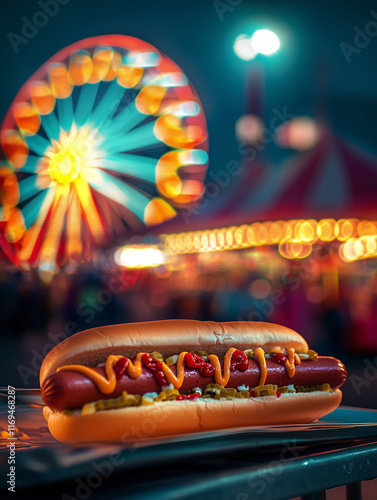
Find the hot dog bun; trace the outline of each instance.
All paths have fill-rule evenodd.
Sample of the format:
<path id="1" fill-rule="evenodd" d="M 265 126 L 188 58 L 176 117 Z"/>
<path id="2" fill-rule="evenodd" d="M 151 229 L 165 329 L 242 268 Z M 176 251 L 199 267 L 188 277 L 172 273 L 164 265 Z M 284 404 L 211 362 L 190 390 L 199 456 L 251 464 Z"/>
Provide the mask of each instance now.
<path id="1" fill-rule="evenodd" d="M 263 347 L 266 351 L 276 347 L 285 348 L 292 347 L 299 351 L 309 350 L 305 340 L 296 332 L 286 327 L 275 324 L 259 322 L 235 322 L 219 323 L 210 321 L 206 322 L 191 320 L 165 320 L 159 321 L 123 324 L 91 329 L 78 333 L 60 343 L 49 352 L 43 361 L 40 372 L 40 385 L 45 378 L 54 373 L 58 367 L 69 364 L 82 364 L 88 366 L 95 366 L 105 361 L 109 354 L 120 354 L 132 357 L 143 351 L 147 352 L 158 351 L 166 357 L 177 354 L 185 350 L 205 350 L 218 355 L 223 355 L 228 348 L 235 347 L 242 350 Z"/>
<path id="2" fill-rule="evenodd" d="M 147 407 L 144 406 L 102 411 L 89 415 L 74 414 L 69 416 L 45 407 L 43 411 L 51 433 L 58 440 L 66 443 L 121 442 L 134 447 L 150 438 L 237 427 L 244 427 L 266 425 L 303 424 L 312 422 L 336 409 L 341 402 L 342 394 L 339 389 L 329 392 L 318 391 L 307 393 L 282 394 L 280 398 L 269 396 L 254 399 L 220 400 L 203 399 L 198 401 L 173 401 L 157 403 Z"/>

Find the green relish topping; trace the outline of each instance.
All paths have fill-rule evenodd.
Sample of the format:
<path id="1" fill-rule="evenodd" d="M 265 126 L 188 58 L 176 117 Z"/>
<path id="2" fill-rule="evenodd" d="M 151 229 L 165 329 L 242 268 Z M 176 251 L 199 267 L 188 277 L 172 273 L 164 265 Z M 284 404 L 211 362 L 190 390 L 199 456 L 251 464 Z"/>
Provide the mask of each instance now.
<path id="1" fill-rule="evenodd" d="M 197 399 L 209 399 L 218 400 L 223 399 L 227 400 L 256 398 L 268 396 L 279 396 L 286 393 L 323 391 L 330 392 L 332 389 L 328 383 L 309 387 L 302 386 L 292 387 L 294 385 L 278 387 L 277 385 L 269 384 L 252 388 L 249 390 L 239 390 L 232 388 L 225 388 L 218 384 L 207 384 L 202 396 L 199 390 L 194 389 L 189 393 L 192 395 L 198 395 Z M 120 397 L 111 399 L 101 400 L 85 404 L 81 411 L 81 415 L 89 415 L 100 411 L 131 407 L 135 407 L 149 405 L 156 403 L 185 399 L 188 397 L 173 388 L 169 388 L 156 395 L 153 395 L 157 393 L 150 393 L 143 396 L 128 394 L 125 390 Z M 72 415 L 76 410 L 63 410 L 64 415 Z"/>

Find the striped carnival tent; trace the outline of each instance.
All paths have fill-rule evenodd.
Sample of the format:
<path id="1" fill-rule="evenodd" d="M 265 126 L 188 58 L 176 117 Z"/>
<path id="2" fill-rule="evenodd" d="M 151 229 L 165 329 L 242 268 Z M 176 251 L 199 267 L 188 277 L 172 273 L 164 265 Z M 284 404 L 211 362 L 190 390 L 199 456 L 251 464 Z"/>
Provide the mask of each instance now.
<path id="1" fill-rule="evenodd" d="M 377 219 L 377 160 L 351 145 L 328 128 L 323 133 L 317 145 L 309 151 L 297 154 L 280 166 L 273 166 L 259 156 L 249 163 L 245 161 L 240 164 L 240 173 L 232 178 L 229 186 L 223 189 L 220 185 L 217 195 L 212 184 L 216 184 L 216 174 L 207 180 L 207 186 L 211 187 L 201 206 L 183 211 L 178 217 L 147 233 L 151 235 L 194 232 L 225 228 L 232 228 L 269 221 L 287 221 L 292 219 L 311 220 L 331 219 L 335 220 L 352 219 Z"/>
<path id="2" fill-rule="evenodd" d="M 262 183 L 253 192 L 252 196 L 245 196 L 235 201 L 235 207 L 239 221 L 235 221 L 231 214 L 228 215 L 237 223 L 244 219 L 243 223 L 253 220 L 271 220 L 295 218 L 306 219 L 312 218 L 317 219 L 328 217 L 336 219 L 347 218 L 366 218 L 377 217 L 377 159 L 369 157 L 354 147 L 348 144 L 333 132 L 327 131 L 314 149 L 308 152 L 299 154 L 281 168 L 267 171 Z"/>

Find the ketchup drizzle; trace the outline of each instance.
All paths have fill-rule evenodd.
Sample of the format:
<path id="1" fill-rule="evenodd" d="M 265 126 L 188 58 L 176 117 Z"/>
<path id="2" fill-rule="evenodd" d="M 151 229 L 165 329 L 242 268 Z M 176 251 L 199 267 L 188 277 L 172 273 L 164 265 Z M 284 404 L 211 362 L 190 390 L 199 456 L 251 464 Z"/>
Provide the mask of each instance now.
<path id="1" fill-rule="evenodd" d="M 163 386 L 167 386 L 168 384 L 167 380 L 162 370 L 162 362 L 154 359 L 148 354 L 144 354 L 142 357 L 142 362 L 145 367 L 146 368 L 150 371 L 151 371 L 155 380 L 161 387 Z"/>
<path id="2" fill-rule="evenodd" d="M 209 378 L 213 376 L 215 372 L 215 367 L 210 363 L 205 361 L 201 356 L 194 353 L 186 353 L 184 360 L 186 365 L 188 368 L 197 369 L 201 376 Z M 147 369 L 152 373 L 155 380 L 161 387 L 168 385 L 167 379 L 162 369 L 163 363 L 154 359 L 148 354 L 144 354 L 141 359 L 144 366 Z M 241 371 L 246 371 L 248 368 L 248 359 L 245 353 L 240 350 L 236 350 L 232 353 L 230 371 L 233 372 L 237 369 Z M 127 357 L 122 357 L 117 362 L 114 367 L 117 381 L 125 375 L 129 361 Z"/>
<path id="3" fill-rule="evenodd" d="M 278 364 L 283 365 L 287 362 L 287 358 L 284 354 L 280 353 L 277 353 L 273 355 L 271 359 L 272 361 Z"/>
<path id="4" fill-rule="evenodd" d="M 126 372 L 129 361 L 128 358 L 124 357 L 123 357 L 119 359 L 114 366 L 114 369 L 117 381 L 118 380 L 120 380 Z"/>

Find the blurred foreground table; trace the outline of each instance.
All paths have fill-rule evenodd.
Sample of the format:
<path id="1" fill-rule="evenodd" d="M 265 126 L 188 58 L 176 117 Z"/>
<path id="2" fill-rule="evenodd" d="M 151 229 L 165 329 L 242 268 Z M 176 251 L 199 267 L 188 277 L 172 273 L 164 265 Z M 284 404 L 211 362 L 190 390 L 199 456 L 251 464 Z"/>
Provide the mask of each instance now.
<path id="1" fill-rule="evenodd" d="M 17 428 L 16 469 L 16 486 L 17 498 L 41 498 L 58 499 L 68 500 L 89 498 L 109 500 L 132 499 L 155 500 L 180 499 L 218 499 L 249 500 L 258 498 L 280 500 L 301 496 L 304 500 L 326 498 L 325 490 L 347 484 L 347 499 L 354 500 L 361 498 L 360 481 L 377 478 L 377 411 L 341 407 L 315 424 L 251 428 L 203 433 L 156 440 L 140 440 L 125 446 L 103 445 L 81 448 L 69 447 L 56 442 L 48 432 L 39 404 L 17 404 L 16 421 Z M 1 487 L 1 499 L 7 492 L 6 475 L 9 471 L 6 426 L 6 406 L 2 403 L 0 407 L 0 430 L 3 438 L 0 451 Z"/>

